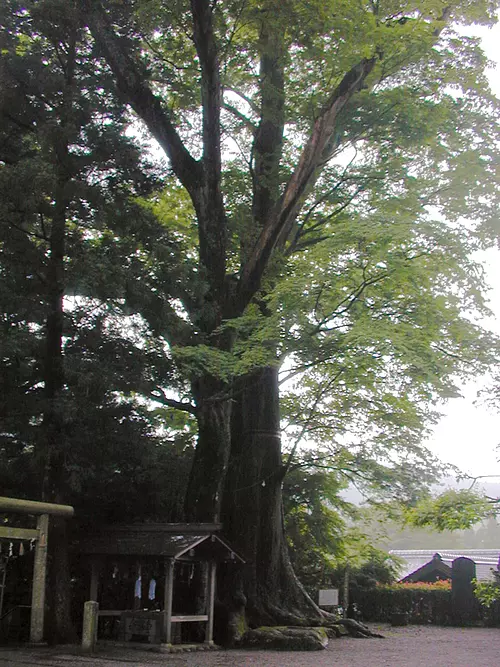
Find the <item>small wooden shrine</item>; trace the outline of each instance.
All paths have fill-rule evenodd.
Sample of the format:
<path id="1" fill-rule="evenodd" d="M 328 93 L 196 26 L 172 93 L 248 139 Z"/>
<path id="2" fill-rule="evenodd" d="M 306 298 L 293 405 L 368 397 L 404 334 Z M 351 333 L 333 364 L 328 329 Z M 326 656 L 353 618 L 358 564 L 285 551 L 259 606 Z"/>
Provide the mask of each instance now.
<path id="1" fill-rule="evenodd" d="M 119 639 L 172 645 L 174 632 L 179 637 L 180 624 L 189 623 L 205 624 L 204 644 L 213 644 L 213 632 L 216 568 L 220 563 L 243 563 L 244 561 L 220 535 L 221 524 L 192 524 L 152 524 L 103 526 L 97 532 L 87 537 L 81 547 L 81 552 L 90 556 L 91 567 L 90 600 L 99 603 L 99 620 L 114 619 L 119 625 Z"/>

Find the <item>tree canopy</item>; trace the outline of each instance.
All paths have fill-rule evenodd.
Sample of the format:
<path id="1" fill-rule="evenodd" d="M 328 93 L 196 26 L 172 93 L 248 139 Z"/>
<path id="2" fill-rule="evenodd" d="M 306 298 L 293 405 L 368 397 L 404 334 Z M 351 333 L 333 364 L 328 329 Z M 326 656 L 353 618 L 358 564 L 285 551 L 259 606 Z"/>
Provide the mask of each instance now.
<path id="1" fill-rule="evenodd" d="M 323 2 L 237 0 L 221 3 L 200 0 L 101 2 L 93 0 L 1 1 L 0 218 L 3 319 L 2 455 L 5 480 L 21 466 L 47 497 L 69 499 L 72 481 L 83 497 L 104 492 L 105 477 L 119 475 L 109 505 L 119 496 L 124 478 L 137 478 L 137 494 L 146 484 L 154 497 L 145 512 L 167 512 L 186 485 L 185 517 L 198 520 L 223 519 L 228 535 L 252 562 L 242 585 L 254 619 L 290 619 L 290 609 L 317 612 L 294 581 L 282 537 L 281 494 L 284 476 L 305 460 L 309 469 L 327 467 L 370 488 L 414 502 L 419 487 L 430 482 L 438 465 L 421 446 L 421 438 L 434 419 L 436 404 L 457 393 L 457 379 L 482 371 L 498 361 L 499 342 L 477 322 L 487 310 L 481 266 L 471 256 L 498 240 L 498 102 L 487 87 L 486 60 L 477 39 L 464 36 L 463 25 L 494 23 L 498 2 Z M 165 459 L 185 472 L 177 494 L 159 502 L 155 492 Z M 281 450 L 281 427 L 286 436 L 284 457 Z M 192 452 L 192 430 L 199 436 Z"/>

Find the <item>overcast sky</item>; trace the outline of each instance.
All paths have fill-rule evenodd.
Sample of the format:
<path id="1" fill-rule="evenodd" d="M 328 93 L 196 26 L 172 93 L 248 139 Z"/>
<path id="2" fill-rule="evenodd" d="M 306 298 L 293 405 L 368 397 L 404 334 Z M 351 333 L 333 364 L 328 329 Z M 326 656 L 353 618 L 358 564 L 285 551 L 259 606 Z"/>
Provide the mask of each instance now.
<path id="1" fill-rule="evenodd" d="M 433 435 L 426 444 L 443 460 L 453 463 L 472 475 L 497 475 L 500 479 L 500 450 L 495 450 L 500 441 L 500 409 L 496 412 L 474 404 L 477 392 L 482 384 L 471 384 L 462 388 L 463 398 L 452 399 L 444 408 L 445 415 L 435 428 Z M 489 281 L 492 288 L 490 294 L 490 307 L 496 316 L 487 322 L 488 326 L 500 334 L 500 251 L 492 250 L 483 258 L 488 271 Z M 493 90 L 500 98 L 500 23 L 490 30 L 479 28 L 473 33 L 481 36 L 483 47 L 489 59 L 495 63 L 495 67 L 490 70 L 490 82 Z"/>

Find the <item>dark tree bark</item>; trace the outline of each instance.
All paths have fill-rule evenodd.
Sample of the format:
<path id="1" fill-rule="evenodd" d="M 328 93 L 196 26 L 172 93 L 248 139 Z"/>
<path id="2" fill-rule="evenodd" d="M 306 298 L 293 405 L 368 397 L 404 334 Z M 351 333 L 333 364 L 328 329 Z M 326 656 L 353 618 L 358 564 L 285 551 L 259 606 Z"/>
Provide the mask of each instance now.
<path id="1" fill-rule="evenodd" d="M 185 508 L 186 520 L 191 521 L 219 521 L 224 482 L 226 476 L 230 447 L 230 428 L 231 404 L 228 384 L 207 375 L 193 383 L 193 393 L 197 406 L 196 410 L 199 433 L 186 495 Z"/>
<path id="2" fill-rule="evenodd" d="M 45 408 L 42 428 L 44 468 L 41 497 L 43 501 L 65 503 L 66 476 L 64 436 L 64 375 L 63 346 L 65 271 L 66 216 L 70 201 L 69 188 L 72 177 L 68 146 L 71 121 L 76 50 L 76 29 L 69 37 L 67 57 L 65 64 L 65 81 L 61 110 L 61 124 L 53 133 L 52 154 L 57 181 L 50 229 L 50 253 L 46 275 L 47 294 L 46 349 L 44 366 Z M 51 624 L 47 629 L 47 634 L 53 642 L 73 641 L 76 637 L 71 617 L 71 581 L 68 544 L 65 519 L 52 517 L 49 535 L 48 602 Z"/>
<path id="3" fill-rule="evenodd" d="M 63 425 L 62 404 L 62 392 L 64 384 L 63 355 L 62 345 L 64 312 L 63 311 L 65 238 L 67 200 L 64 192 L 69 179 L 61 173 L 59 179 L 51 223 L 50 242 L 50 253 L 45 281 L 47 286 L 46 300 L 48 313 L 46 321 L 45 354 L 43 375 L 44 383 L 45 405 L 43 424 L 43 441 L 44 471 L 42 483 L 42 500 L 51 501 L 60 495 L 59 486 L 61 479 Z"/>
<path id="4" fill-rule="evenodd" d="M 319 622 L 322 617 L 320 610 L 309 597 L 294 574 L 289 558 L 284 532 L 282 498 L 282 485 L 284 470 L 281 453 L 277 368 L 267 367 L 258 370 L 238 380 L 235 385 L 231 431 L 231 451 L 227 474 L 222 514 L 225 534 L 248 562 L 236 583 L 232 574 L 221 586 L 231 607 L 235 591 L 241 600 L 241 593 L 245 595 L 247 618 L 251 624 L 258 624 Z"/>
<path id="5" fill-rule="evenodd" d="M 66 474 L 64 442 L 63 413 L 64 401 L 63 397 L 64 379 L 62 341 L 63 337 L 64 254 L 66 217 L 66 200 L 64 191 L 67 185 L 67 175 L 62 175 L 60 181 L 52 221 L 49 264 L 46 279 L 48 291 L 47 297 L 48 313 L 46 325 L 46 353 L 44 369 L 45 397 L 45 410 L 43 422 L 43 449 L 45 461 L 42 489 L 42 501 L 65 503 Z M 69 553 L 65 518 L 52 517 L 49 534 L 48 602 L 52 623 L 47 629 L 50 640 L 56 642 L 73 641 L 76 635 L 71 618 L 71 579 L 69 561 Z"/>
<path id="6" fill-rule="evenodd" d="M 278 247 L 284 247 L 292 234 L 293 226 L 302 207 L 307 194 L 316 181 L 329 157 L 339 115 L 356 92 L 362 88 L 368 76 L 376 64 L 376 57 L 361 61 L 350 70 L 335 89 L 315 122 L 310 136 L 302 151 L 296 167 L 287 183 L 279 200 L 268 212 L 254 248 L 243 266 L 238 287 L 237 297 L 240 307 L 245 307 L 252 299 L 260 288 L 262 278 L 274 250 Z"/>
<path id="7" fill-rule="evenodd" d="M 235 381 L 231 427 L 231 447 L 224 494 L 222 519 L 225 533 L 248 562 L 236 582 L 233 573 L 228 573 L 220 588 L 230 609 L 242 611 L 242 601 L 246 600 L 246 617 L 251 624 L 298 623 L 309 621 L 320 622 L 322 613 L 309 597 L 296 577 L 290 562 L 284 531 L 282 493 L 282 483 L 285 470 L 282 462 L 278 378 L 277 368 L 263 367 Z M 261 56 L 260 69 L 261 102 L 260 121 L 254 136 L 253 219 L 257 242 L 248 252 L 243 247 L 244 266 L 238 292 L 238 307 L 242 312 L 247 302 L 258 294 L 262 274 L 283 230 L 280 210 L 289 208 L 289 197 L 280 198 L 280 165 L 282 156 L 285 115 L 284 69 L 287 54 L 281 18 L 265 14 L 262 22 L 259 43 Z M 301 178 L 300 174 L 291 180 L 293 190 Z M 295 199 L 300 203 L 300 191 Z"/>
<path id="8" fill-rule="evenodd" d="M 49 642 L 54 644 L 67 643 L 75 643 L 77 636 L 71 612 L 72 589 L 71 582 L 70 553 L 67 521 L 61 517 L 51 517 L 49 533 L 49 544 L 50 558 L 48 562 L 48 576 L 47 605 L 49 610 L 46 634 Z"/>
<path id="9" fill-rule="evenodd" d="M 46 353 L 44 369 L 45 397 L 46 405 L 43 422 L 43 447 L 45 462 L 42 486 L 42 500 L 50 502 L 64 503 L 64 489 L 66 485 L 63 422 L 63 392 L 64 380 L 62 347 L 63 327 L 64 261 L 65 221 L 66 208 L 64 202 L 63 190 L 66 184 L 60 182 L 61 192 L 56 202 L 52 225 L 49 263 L 46 280 L 48 288 L 47 303 L 49 312 L 46 324 Z M 47 629 L 48 635 L 53 642 L 71 641 L 76 637 L 71 620 L 70 578 L 68 545 L 64 518 L 52 517 L 49 534 L 48 604 L 50 611 L 49 617 L 52 622 Z"/>

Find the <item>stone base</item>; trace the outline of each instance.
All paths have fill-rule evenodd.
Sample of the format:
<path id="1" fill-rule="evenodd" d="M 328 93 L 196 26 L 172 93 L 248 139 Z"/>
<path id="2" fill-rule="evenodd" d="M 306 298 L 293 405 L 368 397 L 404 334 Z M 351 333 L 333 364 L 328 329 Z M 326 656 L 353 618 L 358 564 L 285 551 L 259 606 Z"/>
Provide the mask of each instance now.
<path id="1" fill-rule="evenodd" d="M 138 642 L 106 640 L 99 640 L 97 643 L 97 652 L 100 647 L 114 647 L 126 649 L 134 649 L 144 651 L 160 653 L 175 653 L 200 652 L 214 650 L 219 650 L 218 646 L 212 643 L 178 644 L 174 644 L 161 643 L 151 644 L 143 642 Z"/>

